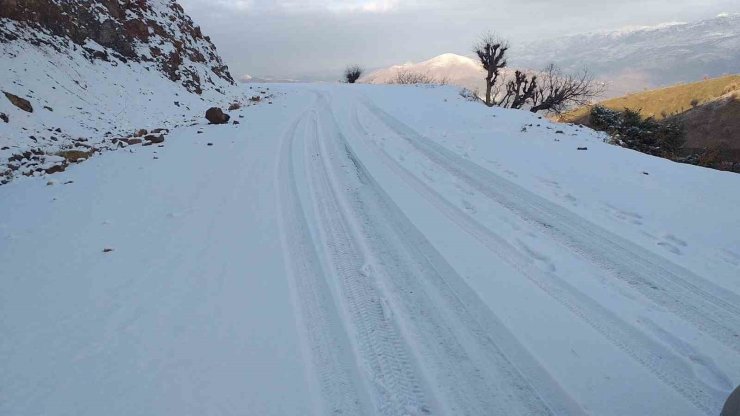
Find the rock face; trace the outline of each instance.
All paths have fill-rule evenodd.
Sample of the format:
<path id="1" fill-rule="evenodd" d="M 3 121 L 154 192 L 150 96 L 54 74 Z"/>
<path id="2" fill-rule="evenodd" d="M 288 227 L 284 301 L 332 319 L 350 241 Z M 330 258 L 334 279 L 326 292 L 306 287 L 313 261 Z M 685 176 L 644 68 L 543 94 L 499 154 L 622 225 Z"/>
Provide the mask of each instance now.
<path id="1" fill-rule="evenodd" d="M 4 94 L 11 103 L 20 109 L 27 112 L 31 113 L 33 112 L 33 108 L 30 102 L 27 100 L 10 93 L 2 91 Z M 9 122 L 4 118 L 2 119 L 6 122 Z"/>
<path id="2" fill-rule="evenodd" d="M 222 61 L 210 39 L 201 32 L 175 0 L 3 0 L 0 4 L 0 19 L 5 20 L 0 22 L 0 41 L 11 41 L 22 37 L 34 44 L 50 44 L 61 38 L 66 42 L 71 42 L 84 50 L 90 60 L 118 61 L 124 63 L 130 61 L 151 62 L 171 80 L 180 83 L 191 92 L 201 94 L 203 89 L 224 82 L 235 84 L 227 67 Z M 222 82 L 214 82 L 214 78 L 220 78 Z M 15 24 L 7 24 L 8 19 Z"/>
<path id="3" fill-rule="evenodd" d="M 208 121 L 212 124 L 225 124 L 230 120 L 230 116 L 228 114 L 224 114 L 220 108 L 216 107 L 212 107 L 207 110 L 205 116 Z"/>

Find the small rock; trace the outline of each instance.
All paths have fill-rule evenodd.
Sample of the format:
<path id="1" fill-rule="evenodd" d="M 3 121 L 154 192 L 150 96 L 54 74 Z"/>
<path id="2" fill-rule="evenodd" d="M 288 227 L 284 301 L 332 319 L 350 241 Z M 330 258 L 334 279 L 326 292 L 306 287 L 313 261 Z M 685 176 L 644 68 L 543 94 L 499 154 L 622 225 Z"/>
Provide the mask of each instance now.
<path id="1" fill-rule="evenodd" d="M 128 139 L 121 139 L 121 141 L 125 142 L 129 145 L 133 145 L 142 143 L 142 139 L 138 138 L 130 138 Z"/>
<path id="2" fill-rule="evenodd" d="M 142 137 L 148 134 L 148 131 L 145 129 L 140 129 L 135 132 L 134 137 Z"/>
<path id="3" fill-rule="evenodd" d="M 113 251 L 113 249 L 111 248 L 104 248 L 103 251 L 103 253 L 109 253 Z"/>
<path id="4" fill-rule="evenodd" d="M 588 150 L 588 148 L 586 147 L 578 147 L 577 150 Z"/>
<path id="5" fill-rule="evenodd" d="M 153 135 L 148 135 L 144 137 L 145 140 L 153 144 L 156 144 L 164 142 L 164 136 L 160 134 L 161 135 L 155 135 L 151 134 Z"/>
<path id="6" fill-rule="evenodd" d="M 213 146 L 213 144 L 214 143 L 211 142 L 207 143 L 207 146 Z"/>
<path id="7" fill-rule="evenodd" d="M 644 171 L 642 173 L 645 175 L 649 175 L 649 173 Z"/>
<path id="8" fill-rule="evenodd" d="M 53 112 L 53 108 L 52 108 L 48 106 L 44 106 L 42 107 L 48 111 Z"/>
<path id="9" fill-rule="evenodd" d="M 6 123 L 9 123 L 9 117 L 4 113 L 0 113 L 0 119 Z"/>
<path id="10" fill-rule="evenodd" d="M 559 134 L 565 134 L 565 132 L 561 130 L 558 130 L 554 133 Z"/>
<path id="11" fill-rule="evenodd" d="M 33 112 L 33 108 L 31 104 L 28 100 L 7 92 L 3 91 L 4 94 L 9 101 L 14 105 L 20 109 L 27 112 L 31 113 Z"/>
<path id="12" fill-rule="evenodd" d="M 235 125 L 237 125 L 241 123 L 237 120 L 234 120 L 233 123 Z"/>
<path id="13" fill-rule="evenodd" d="M 65 164 L 61 164 L 59 165 L 55 165 L 44 170 L 48 174 L 52 174 L 60 172 L 62 172 L 66 169 L 66 165 Z"/>
<path id="14" fill-rule="evenodd" d="M 55 184 L 55 181 L 48 181 L 46 185 L 49 186 L 51 186 Z"/>

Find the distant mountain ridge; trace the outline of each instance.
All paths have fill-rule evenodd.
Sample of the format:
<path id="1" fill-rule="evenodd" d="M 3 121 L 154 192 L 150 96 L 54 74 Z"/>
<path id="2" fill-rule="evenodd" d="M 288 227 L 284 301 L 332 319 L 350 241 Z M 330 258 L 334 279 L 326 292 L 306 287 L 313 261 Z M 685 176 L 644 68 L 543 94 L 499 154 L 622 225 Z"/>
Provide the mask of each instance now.
<path id="1" fill-rule="evenodd" d="M 616 96 L 643 89 L 699 80 L 703 78 L 735 73 L 740 70 L 740 14 L 723 13 L 714 18 L 688 23 L 670 23 L 649 27 L 630 28 L 616 31 L 576 35 L 540 41 L 512 48 L 511 64 L 522 67 L 539 68 L 553 61 L 570 72 L 586 67 L 598 77 L 611 83 L 609 96 Z"/>

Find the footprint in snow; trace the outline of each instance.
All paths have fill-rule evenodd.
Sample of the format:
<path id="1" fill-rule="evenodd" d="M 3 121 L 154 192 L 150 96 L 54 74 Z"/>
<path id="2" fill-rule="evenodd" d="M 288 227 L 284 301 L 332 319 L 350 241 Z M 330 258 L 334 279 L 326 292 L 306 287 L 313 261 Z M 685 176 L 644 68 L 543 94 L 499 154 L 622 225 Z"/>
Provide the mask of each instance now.
<path id="1" fill-rule="evenodd" d="M 681 255 L 682 253 L 677 247 L 671 244 L 664 241 L 662 241 L 657 243 L 658 246 L 660 246 L 665 249 L 672 253 L 677 255 Z"/>
<path id="2" fill-rule="evenodd" d="M 477 212 L 477 210 L 474 205 L 473 205 L 468 201 L 464 199 L 461 200 L 463 206 L 465 209 L 467 211 L 472 214 L 478 213 Z"/>
<path id="3" fill-rule="evenodd" d="M 655 322 L 646 317 L 642 317 L 637 321 L 641 323 L 661 341 L 685 359 L 688 364 L 692 367 L 694 373 L 703 381 L 707 384 L 719 390 L 729 391 L 735 386 L 729 378 L 714 361 L 711 357 L 705 355 L 696 350 L 691 344 L 671 333 L 667 331 Z"/>
<path id="4" fill-rule="evenodd" d="M 726 262 L 732 265 L 740 267 L 740 255 L 737 254 L 729 250 L 725 249 L 723 249 L 721 254 L 722 254 L 721 258 Z"/>
<path id="5" fill-rule="evenodd" d="M 521 247 L 525 254 L 536 262 L 544 266 L 545 270 L 551 272 L 555 272 L 556 270 L 555 264 L 552 261 L 548 256 L 532 248 L 521 241 L 517 240 L 518 245 Z"/>
<path id="6" fill-rule="evenodd" d="M 674 235 L 669 233 L 664 236 L 664 239 L 669 241 L 682 247 L 687 247 L 688 244 Z"/>

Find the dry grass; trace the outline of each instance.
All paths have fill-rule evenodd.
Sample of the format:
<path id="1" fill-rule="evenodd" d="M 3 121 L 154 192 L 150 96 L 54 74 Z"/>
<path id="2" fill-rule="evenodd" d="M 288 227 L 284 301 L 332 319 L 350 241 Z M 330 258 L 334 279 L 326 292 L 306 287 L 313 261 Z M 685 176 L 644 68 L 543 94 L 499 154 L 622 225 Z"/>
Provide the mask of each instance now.
<path id="1" fill-rule="evenodd" d="M 604 101 L 598 104 L 611 109 L 620 110 L 627 108 L 634 110 L 640 110 L 643 115 L 647 117 L 651 116 L 657 119 L 661 119 L 680 114 L 700 105 L 735 91 L 740 91 L 740 75 L 731 75 L 688 84 L 681 84 L 669 87 L 637 93 Z M 590 107 L 583 107 L 566 114 L 562 117 L 562 121 L 569 122 L 583 122 L 590 112 Z"/>
<path id="2" fill-rule="evenodd" d="M 57 153 L 57 155 L 63 157 L 69 162 L 75 163 L 79 161 L 88 159 L 93 153 L 92 149 L 91 151 L 70 150 L 64 150 L 66 151 L 61 151 Z"/>

